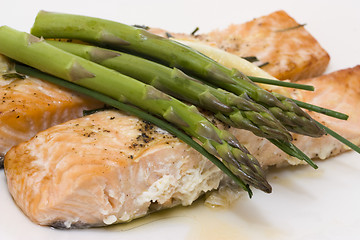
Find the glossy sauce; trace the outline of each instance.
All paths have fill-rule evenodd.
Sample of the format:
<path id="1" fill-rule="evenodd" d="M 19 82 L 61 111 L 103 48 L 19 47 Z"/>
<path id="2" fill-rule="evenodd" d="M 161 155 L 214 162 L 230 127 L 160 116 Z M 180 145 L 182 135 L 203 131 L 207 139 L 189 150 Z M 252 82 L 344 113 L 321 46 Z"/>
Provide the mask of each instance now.
<path id="1" fill-rule="evenodd" d="M 180 224 L 180 230 L 185 225 L 184 229 L 187 231 L 185 240 L 216 240 L 220 239 L 233 240 L 240 240 L 263 239 L 263 238 L 275 240 L 280 239 L 286 239 L 289 233 L 288 229 L 284 229 L 275 222 L 268 222 L 268 216 L 263 214 L 257 207 L 256 201 L 266 202 L 266 199 L 271 200 L 272 196 L 261 193 L 255 190 L 254 195 L 254 199 L 249 199 L 245 193 L 242 193 L 239 199 L 234 202 L 230 207 L 219 207 L 213 208 L 209 207 L 204 204 L 204 197 L 196 201 L 193 205 L 186 207 L 177 207 L 153 213 L 140 219 L 134 220 L 128 223 L 113 225 L 105 229 L 112 231 L 128 231 L 146 227 L 159 229 L 169 222 L 173 220 L 176 224 Z M 322 178 L 324 173 L 323 169 L 319 169 L 315 170 L 306 165 L 286 168 L 275 168 L 270 171 L 268 178 L 274 187 L 276 191 L 283 189 L 287 191 L 296 188 L 296 180 L 307 179 L 313 179 L 317 181 Z"/>
<path id="2" fill-rule="evenodd" d="M 192 205 L 187 207 L 182 207 L 182 206 L 156 212 L 142 218 L 127 223 L 119 224 L 107 227 L 106 230 L 113 231 L 130 231 L 140 227 L 144 227 L 148 225 L 157 228 L 161 228 L 162 225 L 168 221 L 173 220 L 180 224 L 185 223 L 188 227 L 185 240 L 217 240 L 221 239 L 232 240 L 247 240 L 254 239 L 258 232 L 260 236 L 266 235 L 270 239 L 276 239 L 280 232 L 271 228 L 254 226 L 253 230 L 245 220 L 239 220 L 238 212 L 235 207 L 223 208 L 220 207 L 214 208 L 207 207 L 204 203 L 203 197 Z M 241 203 L 242 199 L 237 201 Z M 241 197 L 244 198 L 245 194 Z"/>

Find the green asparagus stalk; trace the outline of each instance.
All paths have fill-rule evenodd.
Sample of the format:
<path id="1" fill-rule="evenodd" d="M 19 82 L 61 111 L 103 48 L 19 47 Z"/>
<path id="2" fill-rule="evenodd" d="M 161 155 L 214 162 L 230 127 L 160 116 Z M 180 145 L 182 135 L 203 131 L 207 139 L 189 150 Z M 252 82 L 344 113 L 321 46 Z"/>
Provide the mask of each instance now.
<path id="1" fill-rule="evenodd" d="M 42 36 L 46 38 L 63 38 L 78 39 L 114 49 L 119 49 L 140 54 L 156 60 L 171 67 L 176 67 L 188 73 L 196 76 L 200 79 L 225 89 L 238 95 L 247 94 L 254 100 L 268 108 L 273 115 L 290 131 L 314 137 L 322 136 L 325 133 L 323 129 L 318 126 L 315 121 L 288 98 L 279 95 L 275 96 L 255 84 L 245 75 L 234 69 L 232 70 L 225 67 L 195 50 L 175 41 L 152 34 L 143 29 L 134 27 L 119 23 L 102 19 L 88 17 L 76 15 L 46 12 L 41 11 L 37 16 L 33 27 L 31 33 L 37 36 Z"/>
<path id="2" fill-rule="evenodd" d="M 264 125 L 272 116 L 266 113 L 266 109 L 262 110 L 263 106 L 258 107 L 257 104 L 250 102 L 246 99 L 240 99 L 236 95 L 215 89 L 203 84 L 175 69 L 171 69 L 162 65 L 131 55 L 121 52 L 117 52 L 92 46 L 66 42 L 62 41 L 55 41 L 49 40 L 48 43 L 61 49 L 76 55 L 96 62 L 102 65 L 118 71 L 126 75 L 142 81 L 155 87 L 169 94 L 190 102 L 196 105 L 214 112 L 216 117 L 223 122 L 232 126 L 249 130 L 261 137 L 267 138 L 274 144 L 286 153 L 299 159 L 305 161 L 314 168 L 318 168 L 310 159 L 290 142 L 288 137 L 284 138 L 283 135 L 276 137 L 279 133 L 278 126 L 282 124 L 275 120 L 272 125 L 262 126 L 258 127 L 259 124 Z M 251 111 L 260 111 L 265 113 L 260 113 L 255 115 Z M 238 110 L 234 110 L 233 107 L 243 110 L 243 114 Z M 284 128 L 279 130 L 287 131 Z M 265 122 L 263 119 L 263 114 L 265 117 Z M 250 114 L 245 113 L 250 112 Z"/>
<path id="3" fill-rule="evenodd" d="M 267 138 L 274 144 L 286 153 L 306 162 L 313 167 L 318 168 L 308 157 L 292 144 L 289 142 L 290 138 L 278 130 L 278 125 L 283 126 L 277 121 L 269 122 L 273 125 L 266 124 L 273 115 L 267 113 L 263 106 L 250 102 L 246 99 L 241 99 L 235 95 L 209 87 L 184 74 L 175 68 L 171 69 L 162 65 L 131 55 L 121 52 L 117 52 L 92 46 L 66 42 L 62 41 L 48 41 L 48 43 L 61 49 L 76 55 L 96 62 L 102 65 L 118 71 L 126 75 L 142 81 L 155 87 L 169 94 L 190 102 L 196 105 L 214 112 L 216 117 L 223 122 L 232 126 L 249 130 L 261 137 Z M 264 113 L 253 114 L 253 111 L 263 111 Z M 244 112 L 242 115 L 240 110 L 234 110 L 233 107 L 240 109 Z M 280 127 L 280 131 L 286 131 L 286 130 Z M 260 126 L 265 124 L 267 126 Z M 280 135 L 280 137 L 274 137 Z"/>
<path id="4" fill-rule="evenodd" d="M 258 162 L 237 140 L 237 139 L 228 132 L 217 128 L 212 124 L 197 111 L 196 107 L 187 105 L 180 101 L 150 86 L 95 63 L 63 51 L 30 34 L 20 32 L 3 25 L 0 29 L 0 53 L 18 61 L 63 79 L 107 95 L 122 102 L 132 104 L 155 115 L 162 117 L 183 130 L 192 137 L 197 138 L 205 149 L 211 153 L 220 157 L 225 165 L 236 175 L 240 177 L 244 182 L 253 186 L 266 192 L 270 192 L 271 188 L 264 176 L 265 175 Z"/>
<path id="5" fill-rule="evenodd" d="M 123 74 L 134 78 L 152 86 L 174 97 L 182 99 L 202 108 L 214 112 L 221 120 L 224 115 L 227 119 L 226 123 L 232 126 L 252 131 L 257 136 L 285 141 L 291 141 L 292 137 L 282 125 L 267 109 L 260 105 L 243 96 L 237 96 L 231 93 L 225 91 L 221 91 L 204 84 L 175 68 L 172 69 L 160 64 L 132 55 L 121 52 L 118 52 L 92 46 L 61 41 L 47 41 L 49 44 L 76 55 L 99 64 L 118 71 Z"/>
<path id="6" fill-rule="evenodd" d="M 121 72 L 137 79 L 149 77 L 143 81 L 168 92 L 170 95 L 175 95 L 194 104 L 217 113 L 215 116 L 222 121 L 232 126 L 249 130 L 259 136 L 268 138 L 272 143 L 285 152 L 292 156 L 305 161 L 314 168 L 318 168 L 314 162 L 293 144 L 280 138 L 270 137 L 261 133 L 255 132 L 259 130 L 250 123 L 248 128 L 245 124 L 240 125 L 233 122 L 234 117 L 229 117 L 229 113 L 224 115 L 220 114 L 221 110 L 226 109 L 227 105 L 241 109 L 245 111 L 251 109 L 250 103 L 246 103 L 246 100 L 241 100 L 231 93 L 225 94 L 225 91 L 219 92 L 218 90 L 196 82 L 192 84 L 196 80 L 181 74 L 176 69 L 172 70 L 162 65 L 131 55 L 95 47 L 94 46 L 78 44 L 74 43 L 48 40 L 46 41 L 52 45 L 74 54 Z M 340 119 L 347 120 L 348 116 L 345 114 L 292 99 L 295 103 L 301 107 Z M 277 82 L 286 83 L 281 81 L 261 78 L 250 77 L 258 80 L 262 83 L 271 84 L 313 91 L 313 86 L 292 83 L 280 84 Z M 354 150 L 359 152 L 359 148 L 345 139 L 338 135 L 334 136 L 337 139 Z M 202 96 L 207 90 L 213 95 L 209 101 L 205 101 L 201 99 L 197 99 L 198 96 Z M 189 92 L 195 100 L 192 100 L 187 97 L 185 98 L 181 95 L 189 95 Z M 328 133 L 332 135 L 332 131 L 320 125 Z M 178 85 L 180 80 L 184 80 L 179 87 Z M 214 103 L 210 101 L 222 101 L 219 103 Z M 244 102 L 247 107 L 243 109 Z M 168 82 L 169 79 L 175 81 Z M 157 84 L 152 84 L 153 80 Z M 172 94 L 169 89 L 173 89 Z M 237 116 L 233 112 L 232 116 Z M 201 91 L 197 91 L 200 87 Z M 243 104 L 239 106 L 239 102 Z"/>
<path id="7" fill-rule="evenodd" d="M 140 109 L 116 100 L 105 95 L 89 89 L 80 86 L 64 80 L 52 76 L 33 68 L 27 66 L 16 64 L 15 66 L 15 70 L 20 73 L 39 78 L 69 89 L 89 96 L 103 102 L 108 105 L 118 109 L 132 115 L 134 115 L 144 120 L 152 123 L 174 135 L 192 147 L 215 164 L 218 167 L 226 174 L 237 184 L 246 191 L 248 192 L 250 199 L 252 196 L 252 192 L 248 185 L 235 175 L 217 158 L 213 155 L 206 151 L 202 146 L 197 143 L 190 137 L 183 132 L 172 125 L 156 117 L 145 112 Z"/>

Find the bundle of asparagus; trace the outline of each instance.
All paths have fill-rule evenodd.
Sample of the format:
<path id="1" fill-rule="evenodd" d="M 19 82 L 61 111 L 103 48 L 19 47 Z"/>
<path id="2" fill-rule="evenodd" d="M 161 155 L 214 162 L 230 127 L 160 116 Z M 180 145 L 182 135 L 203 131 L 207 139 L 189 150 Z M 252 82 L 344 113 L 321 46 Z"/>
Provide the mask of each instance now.
<path id="1" fill-rule="evenodd" d="M 41 36 L 45 38 L 60 38 L 77 39 L 93 43 L 94 44 L 110 48 L 129 51 L 158 61 L 171 67 L 176 67 L 188 73 L 196 76 L 203 81 L 208 82 L 214 85 L 234 93 L 238 95 L 245 94 L 249 95 L 252 99 L 268 108 L 275 117 L 289 130 L 298 133 L 314 137 L 322 136 L 325 132 L 312 120 L 310 116 L 303 111 L 293 102 L 289 99 L 281 95 L 276 96 L 263 89 L 256 85 L 242 73 L 235 69 L 231 70 L 221 65 L 215 61 L 184 45 L 169 39 L 160 37 L 150 33 L 146 30 L 107 20 L 76 15 L 54 13 L 41 11 L 37 16 L 33 27 L 31 33 L 37 36 Z"/>
<path id="2" fill-rule="evenodd" d="M 142 29 L 106 20 L 74 15 L 40 12 L 37 17 L 32 31 L 33 35 L 17 31 L 6 26 L 0 27 L 0 53 L 18 61 L 60 78 L 55 80 L 40 73 L 35 74 L 44 78 L 96 97 L 100 94 L 102 100 L 116 107 L 127 111 L 120 102 L 133 105 L 166 120 L 190 136 L 199 140 L 205 150 L 200 147 L 170 126 L 162 122 L 150 120 L 178 136 L 201 152 L 216 164 L 246 190 L 250 192 L 248 184 L 267 192 L 271 192 L 271 187 L 266 180 L 265 174 L 257 160 L 230 133 L 215 126 L 203 116 L 194 105 L 212 111 L 217 118 L 229 125 L 252 131 L 256 135 L 267 138 L 273 143 L 287 153 L 305 161 L 316 168 L 315 164 L 304 154 L 292 144 L 290 131 L 318 138 L 324 134 L 324 128 L 317 124 L 309 115 L 304 112 L 291 100 L 283 96 L 270 93 L 259 87 L 239 71 L 228 69 L 209 58 L 190 48 L 169 39 L 162 38 L 151 34 Z M 120 49 L 160 62 L 158 63 L 128 54 L 99 48 L 92 46 L 50 41 L 46 41 L 37 37 L 77 39 L 114 49 Z M 36 72 L 19 67 L 20 71 L 31 74 Z M 61 79 L 77 84 L 64 84 Z M 222 165 L 209 152 L 222 160 Z M 195 105 L 185 104 L 177 99 L 189 102 Z M 204 83 L 224 88 L 218 89 Z M 149 118 L 144 112 L 140 117 Z M 139 113 L 131 110 L 133 114 Z"/>
<path id="3" fill-rule="evenodd" d="M 221 130 L 216 127 L 198 112 L 196 107 L 188 105 L 148 85 L 110 69 L 71 54 L 52 46 L 41 39 L 27 33 L 17 31 L 6 26 L 0 27 L 0 52 L 5 55 L 13 59 L 58 77 L 107 95 L 122 102 L 130 103 L 156 115 L 160 116 L 183 130 L 189 135 L 198 139 L 207 151 L 221 158 L 226 166 L 236 175 L 245 182 L 266 192 L 271 192 L 271 188 L 269 184 L 266 180 L 265 175 L 258 162 L 228 131 Z M 55 59 L 50 62 L 49 59 Z"/>
<path id="4" fill-rule="evenodd" d="M 172 69 L 157 63 L 132 55 L 122 52 L 118 52 L 92 46 L 60 41 L 46 41 L 50 44 L 71 53 L 112 69 L 150 85 L 172 96 L 183 100 L 214 113 L 216 117 L 233 127 L 237 127 L 251 131 L 258 136 L 286 141 L 291 141 L 291 135 L 275 117 L 264 107 L 254 102 L 244 94 L 238 95 L 225 91 L 221 91 L 210 86 L 206 85 L 187 75 L 176 68 Z"/>
<path id="5" fill-rule="evenodd" d="M 290 155 L 306 161 L 312 166 L 317 167 L 290 142 L 292 137 L 278 120 L 264 107 L 251 100 L 246 94 L 238 95 L 220 89 L 216 89 L 199 81 L 185 74 L 176 68 L 172 69 L 160 64 L 129 54 L 122 52 L 113 51 L 93 46 L 60 41 L 50 41 L 48 43 L 59 48 L 76 55 L 98 63 L 109 68 L 119 71 L 121 73 L 151 85 L 164 92 L 172 96 L 189 102 L 204 109 L 212 111 L 219 120 L 231 126 L 251 131 L 258 136 L 267 138 L 273 143 L 285 152 Z"/>

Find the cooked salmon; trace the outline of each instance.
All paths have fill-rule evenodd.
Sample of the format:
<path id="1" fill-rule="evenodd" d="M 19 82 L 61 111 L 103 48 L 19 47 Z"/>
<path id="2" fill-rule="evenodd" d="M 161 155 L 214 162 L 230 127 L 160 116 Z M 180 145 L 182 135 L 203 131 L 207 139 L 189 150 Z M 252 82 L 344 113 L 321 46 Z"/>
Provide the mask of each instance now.
<path id="1" fill-rule="evenodd" d="M 100 108 L 103 104 L 90 98 L 78 94 L 56 86 L 47 82 L 34 78 L 19 79 L 15 78 L 5 80 L 0 74 L 0 95 L 2 103 L 0 106 L 0 160 L 11 147 L 31 138 L 40 131 L 46 129 L 51 126 L 64 122 L 68 120 L 82 116 L 82 111 L 87 109 Z"/>
<path id="2" fill-rule="evenodd" d="M 284 11 L 277 11 L 268 15 L 257 18 L 242 24 L 233 24 L 222 30 L 215 30 L 211 32 L 197 35 L 191 35 L 180 33 L 169 33 L 160 29 L 149 29 L 153 33 L 167 37 L 171 36 L 176 39 L 197 40 L 210 44 L 241 57 L 257 57 L 259 64 L 264 64 L 262 69 L 266 71 L 271 75 L 281 80 L 296 80 L 318 76 L 326 70 L 330 59 L 329 54 L 323 49 L 319 43 L 305 28 L 305 26 L 297 22 Z"/>
<path id="3" fill-rule="evenodd" d="M 220 170 L 190 147 L 164 131 L 134 117 L 122 114 L 117 111 L 104 111 L 78 119 L 72 120 L 39 133 L 29 141 L 12 148 L 5 157 L 5 168 L 9 189 L 17 204 L 31 220 L 41 225 L 48 225 L 60 228 L 66 228 L 100 226 L 112 224 L 118 222 L 125 222 L 144 215 L 151 211 L 180 204 L 189 205 L 203 193 L 218 187 L 219 183 L 223 176 Z"/>
<path id="4" fill-rule="evenodd" d="M 344 113 L 349 115 L 349 119 L 345 121 L 334 118 L 310 111 L 310 115 L 315 119 L 354 143 L 360 146 L 360 115 L 358 111 L 360 108 L 360 65 L 352 68 L 342 70 L 318 77 L 299 81 L 299 83 L 312 85 L 316 88 L 314 92 L 298 90 L 294 90 L 290 93 L 294 99 L 309 103 Z M 240 140 L 259 161 L 263 166 L 280 165 L 289 163 L 296 164 L 300 163 L 297 159 L 289 157 L 274 146 L 268 143 L 266 139 L 255 137 L 245 131 L 231 129 L 235 136 Z M 328 135 L 318 138 L 312 138 L 301 135 L 293 134 L 293 143 L 306 153 L 310 157 L 314 159 L 324 159 L 338 154 L 347 150 L 347 147 L 332 137 Z"/>
<path id="5" fill-rule="evenodd" d="M 143 216 L 152 211 L 177 205 L 189 205 L 203 193 L 217 188 L 224 176 L 221 171 L 189 146 L 162 130 L 135 117 L 129 116 L 114 110 L 109 110 L 66 122 L 41 132 L 30 140 L 12 148 L 5 156 L 5 169 L 9 190 L 17 204 L 30 219 L 37 224 L 65 228 L 100 226 L 127 221 Z M 316 86 L 315 93 L 296 90 L 292 92 L 294 98 L 345 112 L 350 115 L 349 121 L 339 120 L 313 113 L 311 115 L 356 144 L 360 145 L 360 115 L 358 111 L 360 104 L 360 66 L 319 77 L 302 81 Z M 252 133 L 242 130 L 230 128 L 231 132 L 240 139 L 258 159 L 264 167 L 274 165 L 297 164 L 300 162 L 284 154 L 265 139 L 255 137 Z M 310 157 L 323 159 L 337 154 L 348 149 L 329 136 L 314 139 L 304 136 L 294 135 L 294 143 Z"/>

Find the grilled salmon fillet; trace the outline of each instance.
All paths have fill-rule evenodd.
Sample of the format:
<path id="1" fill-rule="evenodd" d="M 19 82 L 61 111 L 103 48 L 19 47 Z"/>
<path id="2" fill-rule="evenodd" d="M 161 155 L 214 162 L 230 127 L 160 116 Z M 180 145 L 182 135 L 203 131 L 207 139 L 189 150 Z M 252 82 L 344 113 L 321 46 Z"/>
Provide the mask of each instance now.
<path id="1" fill-rule="evenodd" d="M 284 11 L 277 11 L 268 15 L 257 18 L 242 24 L 233 24 L 222 30 L 215 30 L 208 33 L 196 35 L 191 35 L 175 33 L 169 33 L 160 29 L 149 29 L 153 33 L 167 37 L 171 36 L 177 39 L 196 40 L 208 43 L 226 51 L 242 57 L 256 57 L 261 64 L 266 64 L 261 68 L 266 71 L 271 75 L 281 80 L 296 80 L 318 76 L 326 70 L 330 59 L 329 54 L 323 49 L 319 43 L 305 28 L 305 27 L 297 22 Z"/>
<path id="2" fill-rule="evenodd" d="M 41 132 L 30 140 L 12 148 L 5 156 L 5 169 L 9 190 L 17 204 L 31 220 L 38 224 L 64 228 L 86 227 L 107 225 L 140 217 L 154 210 L 171 207 L 178 204 L 189 205 L 204 192 L 217 188 L 224 176 L 217 167 L 183 142 L 163 131 L 134 117 L 126 115 L 114 110 L 109 110 L 66 122 Z M 309 113 L 316 119 L 355 143 L 360 145 L 360 115 L 358 111 L 360 104 L 360 66 L 319 77 L 301 81 L 305 83 L 315 85 L 316 89 L 315 93 L 296 90 L 290 93 L 297 99 L 342 111 L 350 115 L 349 121 L 338 120 L 313 113 Z M 264 167 L 275 165 L 298 164 L 298 161 L 284 154 L 266 140 L 255 136 L 251 133 L 240 129 L 231 128 L 229 129 L 258 159 Z M 347 150 L 344 146 L 329 136 L 314 139 L 304 136 L 294 135 L 294 143 L 310 157 L 323 159 Z"/>
<path id="3" fill-rule="evenodd" d="M 290 95 L 295 99 L 344 113 L 350 115 L 348 120 L 341 120 L 310 111 L 310 114 L 314 119 L 330 128 L 355 144 L 360 146 L 360 115 L 358 111 L 360 108 L 360 65 L 354 67 L 338 71 L 318 77 L 299 81 L 299 83 L 312 85 L 316 88 L 314 92 L 309 91 L 295 90 L 291 91 Z M 291 163 L 291 164 L 297 164 L 301 163 L 297 159 L 291 158 L 272 145 L 265 139 L 256 137 L 245 131 L 230 129 L 242 144 L 244 144 L 248 149 L 259 161 L 263 166 L 280 165 Z M 311 138 L 303 135 L 293 134 L 293 143 L 313 159 L 324 159 L 338 154 L 347 150 L 347 147 L 332 137 L 328 135 L 318 138 Z"/>
<path id="4" fill-rule="evenodd" d="M 0 76 L 0 95 L 2 103 L 0 105 L 0 158 L 2 158 L 11 147 L 31 138 L 40 131 L 46 129 L 51 126 L 64 122 L 68 120 L 82 116 L 82 110 L 97 108 L 104 105 L 103 104 L 90 98 L 82 96 L 78 94 L 56 86 L 47 82 L 35 78 L 17 79 L 15 78 L 6 80 Z"/>
<path id="5" fill-rule="evenodd" d="M 127 221 L 144 215 L 151 211 L 180 204 L 189 205 L 204 192 L 217 188 L 223 176 L 220 170 L 190 147 L 164 131 L 142 121 L 135 117 L 122 114 L 117 111 L 104 111 L 55 126 L 38 134 L 31 140 L 12 148 L 5 157 L 5 171 L 10 192 L 18 205 L 31 220 L 41 225 L 49 225 L 60 228 L 66 228 L 100 226 Z"/>

